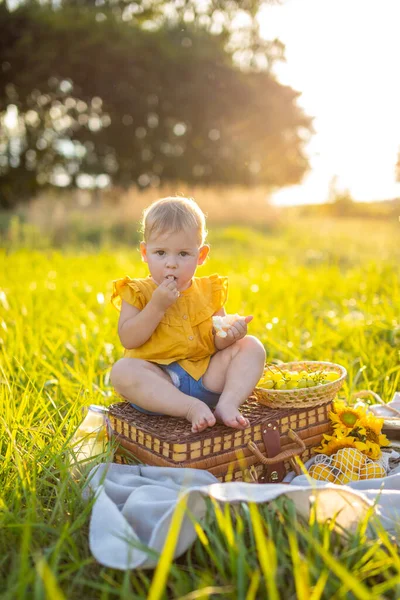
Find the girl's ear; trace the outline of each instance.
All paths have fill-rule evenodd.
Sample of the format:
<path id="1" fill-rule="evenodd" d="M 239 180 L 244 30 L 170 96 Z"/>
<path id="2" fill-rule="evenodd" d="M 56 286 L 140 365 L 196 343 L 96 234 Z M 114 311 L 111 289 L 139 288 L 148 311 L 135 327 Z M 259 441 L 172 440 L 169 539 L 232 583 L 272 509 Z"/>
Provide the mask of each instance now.
<path id="1" fill-rule="evenodd" d="M 145 242 L 140 242 L 140 251 L 143 262 L 147 263 L 148 262 L 147 257 L 147 247 Z"/>
<path id="2" fill-rule="evenodd" d="M 206 244 L 202 246 L 199 251 L 198 263 L 196 264 L 201 265 L 205 262 L 205 261 L 209 253 L 210 249 L 209 245 Z"/>

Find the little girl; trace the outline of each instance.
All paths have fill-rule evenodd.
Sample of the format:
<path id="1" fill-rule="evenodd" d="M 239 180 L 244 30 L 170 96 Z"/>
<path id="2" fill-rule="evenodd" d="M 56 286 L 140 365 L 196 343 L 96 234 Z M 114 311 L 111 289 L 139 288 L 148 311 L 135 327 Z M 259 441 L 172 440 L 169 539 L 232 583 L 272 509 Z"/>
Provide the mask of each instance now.
<path id="1" fill-rule="evenodd" d="M 142 412 L 184 417 L 192 423 L 192 432 L 199 432 L 216 424 L 216 419 L 233 428 L 244 429 L 250 424 L 238 409 L 247 398 L 262 375 L 265 361 L 265 350 L 259 340 L 252 336 L 247 336 L 247 324 L 252 320 L 252 316 L 242 317 L 231 326 L 224 338 L 215 336 L 212 325 L 212 316 L 226 314 L 223 307 L 227 297 L 227 278 L 215 274 L 207 277 L 194 277 L 197 266 L 203 264 L 209 254 L 209 246 L 205 244 L 206 231 L 204 214 L 193 199 L 170 197 L 156 201 L 145 210 L 143 220 L 143 238 L 140 248 L 142 258 L 148 265 L 150 275 L 143 279 L 131 279 L 127 277 L 115 281 L 112 302 L 120 311 L 118 333 L 126 354 L 112 367 L 111 378 L 115 390 Z"/>

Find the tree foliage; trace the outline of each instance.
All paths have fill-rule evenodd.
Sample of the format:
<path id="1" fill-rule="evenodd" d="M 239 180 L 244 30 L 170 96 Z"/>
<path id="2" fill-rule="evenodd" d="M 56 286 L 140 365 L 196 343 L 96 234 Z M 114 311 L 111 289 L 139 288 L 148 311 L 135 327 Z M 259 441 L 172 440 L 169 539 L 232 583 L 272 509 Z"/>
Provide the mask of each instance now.
<path id="1" fill-rule="evenodd" d="M 166 3 L 155 0 L 135 4 L 135 18 L 123 18 L 124 13 L 132 4 L 119 0 L 100 6 L 91 0 L 63 2 L 58 9 L 31 3 L 12 11 L 0 4 L 0 116 L 3 126 L 0 132 L 0 205 L 8 207 L 35 194 L 40 187 L 51 184 L 84 186 L 84 177 L 96 177 L 99 186 L 108 180 L 126 186 L 136 183 L 143 187 L 169 180 L 210 183 L 237 183 L 279 186 L 298 182 L 308 167 L 302 146 L 311 129 L 310 120 L 296 104 L 297 92 L 277 82 L 269 70 L 273 60 L 283 51 L 279 42 L 263 48 L 253 25 L 245 31 L 247 38 L 240 44 L 226 25 L 213 34 L 214 11 L 188 18 L 191 2 L 171 3 L 184 12 L 167 16 Z M 225 11 L 226 24 L 237 3 L 219 1 L 220 12 Z M 252 15 L 259 3 L 248 1 L 248 14 Z M 247 60 L 239 66 L 240 52 L 246 52 Z"/>

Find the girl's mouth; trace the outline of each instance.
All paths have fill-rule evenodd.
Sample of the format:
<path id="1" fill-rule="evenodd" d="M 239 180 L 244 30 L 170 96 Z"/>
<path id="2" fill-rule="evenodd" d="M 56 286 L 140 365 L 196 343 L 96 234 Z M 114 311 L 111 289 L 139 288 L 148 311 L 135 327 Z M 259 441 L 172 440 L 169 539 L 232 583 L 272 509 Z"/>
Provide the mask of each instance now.
<path id="1" fill-rule="evenodd" d="M 177 277 L 173 275 L 168 275 L 167 274 L 166 279 L 172 279 L 176 281 L 177 279 Z"/>

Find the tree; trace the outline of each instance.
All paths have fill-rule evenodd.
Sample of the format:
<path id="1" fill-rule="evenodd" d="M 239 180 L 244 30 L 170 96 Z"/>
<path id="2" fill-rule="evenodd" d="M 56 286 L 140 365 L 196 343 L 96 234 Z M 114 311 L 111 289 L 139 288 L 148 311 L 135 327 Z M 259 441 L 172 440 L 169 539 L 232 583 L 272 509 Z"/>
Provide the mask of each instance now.
<path id="1" fill-rule="evenodd" d="M 62 6 L 59 10 L 30 4 L 11 12 L 0 4 L 0 54 L 2 58 L 0 77 L 0 114 L 3 124 L 0 140 L 0 206 L 12 207 L 17 200 L 29 199 L 42 186 L 52 184 L 76 185 L 85 174 L 126 186 L 136 182 L 143 187 L 168 180 L 258 184 L 277 186 L 299 182 L 308 164 L 302 147 L 311 129 L 311 121 L 296 104 L 297 93 L 276 81 L 268 70 L 249 63 L 240 69 L 234 59 L 235 51 L 226 50 L 230 41 L 226 31 L 216 35 L 198 25 L 166 22 L 152 31 L 130 22 L 126 23 L 109 9 L 105 19 L 95 20 L 93 7 L 83 2 L 84 6 Z"/>

